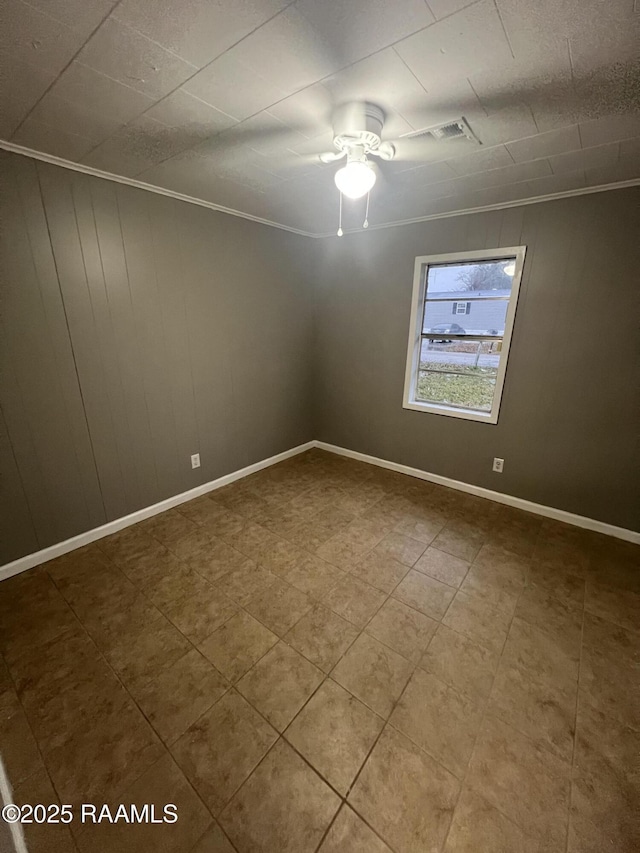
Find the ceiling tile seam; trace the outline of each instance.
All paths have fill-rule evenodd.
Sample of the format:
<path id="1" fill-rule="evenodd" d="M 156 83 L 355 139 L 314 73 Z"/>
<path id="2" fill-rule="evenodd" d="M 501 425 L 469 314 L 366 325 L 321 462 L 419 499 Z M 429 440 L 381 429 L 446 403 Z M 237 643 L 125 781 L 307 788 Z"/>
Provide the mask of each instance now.
<path id="1" fill-rule="evenodd" d="M 31 149 L 0 139 L 0 149 L 45 162 L 67 169 L 169 197 L 178 200 L 282 230 L 302 236 L 318 239 L 337 236 L 334 231 L 317 233 L 309 232 L 200 199 L 130 178 L 103 171 L 71 161 Z M 552 193 L 536 197 L 503 202 L 471 208 L 426 215 L 410 219 L 370 225 L 368 230 L 375 230 L 489 211 L 507 209 L 547 201 L 631 187 L 640 186 L 640 177 L 632 179 L 594 186 Z M 352 229 L 344 233 L 364 233 L 363 229 Z"/>
<path id="2" fill-rule="evenodd" d="M 410 35 L 414 35 L 425 30 L 434 25 L 445 21 L 461 12 L 466 11 L 476 5 L 477 5 L 484 0 L 473 0 L 463 7 L 457 8 L 445 15 L 439 18 L 436 17 L 428 3 L 426 3 L 429 9 L 434 16 L 434 22 L 418 30 Z M 405 39 L 412 36 L 406 36 L 393 43 L 396 44 Z"/>
<path id="3" fill-rule="evenodd" d="M 60 78 L 76 59 L 89 41 L 92 38 L 111 15 L 115 8 L 119 5 L 122 0 L 117 1 L 89 34 L 87 38 L 74 54 L 69 61 L 40 96 L 22 119 L 11 135 L 15 136 L 32 113 L 53 87 Z"/>
<path id="4" fill-rule="evenodd" d="M 575 86 L 576 78 L 573 58 L 571 46 L 571 41 L 569 37 L 567 37 L 566 40 L 569 61 L 571 80 L 572 87 Z"/>
<path id="5" fill-rule="evenodd" d="M 486 108 L 482 102 L 474 86 L 470 77 L 466 77 L 468 78 L 464 78 L 469 85 L 476 99 L 481 110 L 484 112 L 485 116 L 489 117 L 489 114 Z"/>
<path id="6" fill-rule="evenodd" d="M 513 59 L 516 60 L 516 58 L 510 38 L 497 2 L 497 0 L 493 0 L 494 7 L 500 21 L 501 26 L 511 54 Z"/>
<path id="7" fill-rule="evenodd" d="M 476 1 L 461 9 L 457 9 L 448 15 L 425 26 L 415 31 L 408 36 L 404 36 L 393 42 L 389 43 L 375 51 L 362 57 L 355 61 L 347 64 L 334 71 L 331 73 L 300 88 L 278 100 L 268 105 L 262 109 L 248 116 L 240 122 L 237 123 L 240 124 L 253 118 L 281 103 L 288 98 L 298 94 L 316 85 L 321 84 L 325 81 L 330 79 L 337 74 L 347 70 L 361 62 L 374 56 L 390 48 L 395 48 L 395 45 L 399 44 L 406 39 L 426 30 L 438 23 L 452 17 L 460 12 L 472 7 L 483 1 L 484 0 L 474 0 Z M 296 0 L 292 0 L 284 8 L 280 10 L 270 18 L 248 33 L 213 59 L 208 63 L 197 70 L 195 74 L 185 80 L 179 85 L 165 95 L 141 113 L 135 118 L 120 127 L 120 128 L 84 154 L 83 158 L 91 155 L 98 147 L 112 138 L 125 127 L 132 123 L 144 115 L 155 106 L 179 90 L 199 73 L 207 68 L 212 64 L 247 38 L 279 16 L 284 13 L 298 1 Z M 172 159 L 172 157 L 191 149 L 187 147 L 153 164 L 154 167 L 160 165 L 168 160 Z M 103 19 L 95 30 L 91 33 L 84 46 L 95 33 L 96 31 L 113 12 L 115 8 L 119 5 L 122 0 L 118 0 L 118 3 L 114 6 L 109 14 Z M 47 90 L 39 100 L 32 108 L 29 112 L 32 112 L 42 98 L 46 95 L 49 90 Z M 220 133 L 214 134 L 208 139 L 214 138 L 229 131 L 221 131 Z M 74 59 L 74 57 L 63 70 L 61 74 L 66 70 Z M 114 82 L 121 83 L 105 74 L 101 75 L 114 80 Z M 219 108 L 207 102 L 203 102 L 217 109 Z M 143 174 L 146 168 L 137 173 L 137 175 Z M 14 137 L 21 125 L 20 125 L 12 135 Z M 82 49 L 81 47 L 75 56 L 79 54 Z M 486 114 L 486 112 L 480 103 L 480 106 Z M 21 124 L 25 121 L 28 115 L 27 115 Z M 50 85 L 53 86 L 56 81 Z M 123 86 L 127 84 L 119 84 Z M 235 129 L 238 125 L 234 125 Z M 181 59 L 183 58 L 176 55 Z M 134 29 L 132 26 L 130 29 Z"/>
<path id="8" fill-rule="evenodd" d="M 283 13 L 298 0 L 291 0 L 287 5 L 261 24 L 243 36 L 203 66 L 199 68 L 172 51 L 147 36 L 136 28 L 119 20 L 113 13 L 123 0 L 117 0 L 116 4 L 89 35 L 87 39 L 55 79 L 22 120 L 11 136 L 14 137 L 29 116 L 74 61 L 102 25 L 112 16 L 120 25 L 128 28 L 169 54 L 194 67 L 194 73 L 169 92 L 149 106 L 133 119 L 118 127 L 119 128 L 84 154 L 83 158 L 89 156 L 101 145 L 110 140 L 126 127 L 139 119 L 155 106 L 179 90 L 199 73 L 209 67 L 210 65 L 275 18 Z M 104 77 L 142 95 L 139 90 L 93 68 L 85 63 L 79 62 L 79 64 Z M 169 157 L 153 165 L 161 165 Z M 189 149 L 184 149 L 177 154 Z M 219 134 L 213 134 L 211 138 Z M 209 106 L 214 106 L 205 102 Z"/>

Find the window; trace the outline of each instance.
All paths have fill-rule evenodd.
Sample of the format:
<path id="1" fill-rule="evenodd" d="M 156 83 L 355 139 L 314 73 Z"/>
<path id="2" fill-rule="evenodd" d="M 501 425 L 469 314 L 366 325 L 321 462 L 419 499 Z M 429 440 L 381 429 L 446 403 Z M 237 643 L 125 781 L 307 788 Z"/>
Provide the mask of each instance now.
<path id="1" fill-rule="evenodd" d="M 497 421 L 526 247 L 521 247 L 416 258 L 410 332 L 403 404 L 405 408 L 497 424 Z"/>

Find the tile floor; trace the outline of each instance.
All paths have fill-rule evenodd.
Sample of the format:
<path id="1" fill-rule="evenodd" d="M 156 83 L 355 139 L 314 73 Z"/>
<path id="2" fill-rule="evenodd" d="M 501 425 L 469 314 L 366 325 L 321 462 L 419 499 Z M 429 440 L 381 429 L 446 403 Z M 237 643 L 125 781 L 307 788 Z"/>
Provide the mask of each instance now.
<path id="1" fill-rule="evenodd" d="M 29 851 L 175 851 L 215 853 L 437 853 L 629 853 L 640 850 L 640 548 L 320 451 L 312 451 L 1 583 L 0 748 L 18 803 L 129 804 L 177 805 L 177 824 L 25 825 Z"/>

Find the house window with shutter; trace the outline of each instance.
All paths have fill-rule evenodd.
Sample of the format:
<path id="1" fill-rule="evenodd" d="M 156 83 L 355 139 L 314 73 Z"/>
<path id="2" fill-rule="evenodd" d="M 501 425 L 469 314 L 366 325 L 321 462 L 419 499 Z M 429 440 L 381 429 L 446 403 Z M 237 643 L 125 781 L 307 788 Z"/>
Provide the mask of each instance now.
<path id="1" fill-rule="evenodd" d="M 497 424 L 526 248 L 521 247 L 416 258 L 411 321 L 403 406 L 409 409 Z"/>

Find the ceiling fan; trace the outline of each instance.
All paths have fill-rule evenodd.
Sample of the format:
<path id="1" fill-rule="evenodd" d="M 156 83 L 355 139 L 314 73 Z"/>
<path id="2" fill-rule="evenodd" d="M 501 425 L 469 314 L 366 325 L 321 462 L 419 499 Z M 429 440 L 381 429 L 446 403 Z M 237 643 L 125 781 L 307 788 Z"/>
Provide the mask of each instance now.
<path id="1" fill-rule="evenodd" d="M 340 220 L 337 234 L 342 237 L 342 196 L 357 200 L 367 194 L 367 205 L 363 227 L 368 228 L 369 194 L 375 183 L 377 176 L 371 156 L 387 162 L 394 159 L 398 152 L 392 141 L 382 141 L 385 113 L 379 106 L 368 102 L 350 102 L 342 105 L 335 110 L 333 118 L 334 144 L 336 151 L 324 152 L 318 155 L 321 162 L 327 164 L 336 162 L 346 157 L 347 163 L 335 173 L 334 179 L 340 194 Z M 430 138 L 436 141 L 462 137 L 480 144 L 465 119 L 461 118 L 441 125 L 404 134 L 399 138 Z"/>

